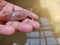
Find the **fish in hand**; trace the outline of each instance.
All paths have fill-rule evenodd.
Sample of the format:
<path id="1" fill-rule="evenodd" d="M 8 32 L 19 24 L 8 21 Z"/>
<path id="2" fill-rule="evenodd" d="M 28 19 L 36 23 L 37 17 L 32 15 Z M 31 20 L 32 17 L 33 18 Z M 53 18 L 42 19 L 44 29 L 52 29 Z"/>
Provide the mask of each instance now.
<path id="1" fill-rule="evenodd" d="M 0 16 L 0 21 L 17 21 L 27 19 L 25 18 L 33 19 L 31 14 L 29 12 L 20 10 L 16 10 L 15 12 L 14 10 L 11 14 L 2 16 L 1 18 Z"/>

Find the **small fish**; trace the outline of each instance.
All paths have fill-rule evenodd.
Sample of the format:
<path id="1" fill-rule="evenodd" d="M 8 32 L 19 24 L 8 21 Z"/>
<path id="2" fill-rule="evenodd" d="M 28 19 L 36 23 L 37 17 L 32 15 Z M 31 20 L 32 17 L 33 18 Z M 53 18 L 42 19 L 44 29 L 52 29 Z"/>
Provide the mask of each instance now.
<path id="1" fill-rule="evenodd" d="M 0 20 L 3 21 L 15 21 L 22 20 L 26 18 L 28 18 L 33 19 L 31 14 L 29 12 L 20 10 L 19 11 L 17 10 L 18 11 L 13 11 L 10 15 L 6 15 L 2 17 L 0 17 Z"/>

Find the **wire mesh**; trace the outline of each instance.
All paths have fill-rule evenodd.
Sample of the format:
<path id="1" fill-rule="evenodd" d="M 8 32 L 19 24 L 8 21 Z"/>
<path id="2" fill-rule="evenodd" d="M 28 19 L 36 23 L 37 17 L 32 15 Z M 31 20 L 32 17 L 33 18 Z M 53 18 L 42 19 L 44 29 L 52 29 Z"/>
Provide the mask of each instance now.
<path id="1" fill-rule="evenodd" d="M 39 31 L 34 31 L 30 33 L 27 33 L 28 39 L 26 40 L 26 44 L 24 45 L 60 45 L 60 37 L 55 37 L 54 35 L 53 28 L 52 28 L 50 23 L 49 22 L 46 18 L 40 18 L 41 26 L 42 26 Z"/>

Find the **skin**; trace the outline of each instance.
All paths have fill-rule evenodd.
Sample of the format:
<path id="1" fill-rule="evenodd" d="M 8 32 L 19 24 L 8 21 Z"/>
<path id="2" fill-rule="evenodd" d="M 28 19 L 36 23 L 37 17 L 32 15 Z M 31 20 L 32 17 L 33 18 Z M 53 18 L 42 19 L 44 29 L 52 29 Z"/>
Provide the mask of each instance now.
<path id="1" fill-rule="evenodd" d="M 16 30 L 24 32 L 28 33 L 26 32 L 31 32 L 34 28 L 34 30 L 38 30 L 40 28 L 40 24 L 39 23 L 35 21 L 36 20 L 38 19 L 38 16 L 35 14 L 27 10 L 15 5 L 10 3 L 3 0 L 0 0 L 0 17 L 11 14 L 13 11 L 14 8 L 14 11 L 19 10 L 28 11 L 32 16 L 32 17 L 34 20 L 31 19 L 27 18 L 22 21 L 23 22 L 15 21 L 7 21 L 5 24 L 5 22 L 0 20 L 0 34 L 6 35 L 10 35 L 14 34 Z M 4 24 L 3 25 L 3 23 L 4 23 Z"/>

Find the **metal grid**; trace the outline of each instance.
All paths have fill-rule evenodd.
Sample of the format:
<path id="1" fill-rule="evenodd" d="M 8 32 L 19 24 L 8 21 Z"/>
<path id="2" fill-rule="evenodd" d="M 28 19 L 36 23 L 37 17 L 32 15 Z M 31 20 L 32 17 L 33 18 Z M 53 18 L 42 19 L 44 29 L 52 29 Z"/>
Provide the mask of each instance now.
<path id="1" fill-rule="evenodd" d="M 40 21 L 42 26 L 40 30 L 38 31 L 34 31 L 30 33 L 27 34 L 28 38 L 26 41 L 25 45 L 60 45 L 60 37 L 56 37 L 54 36 L 54 32 L 51 30 L 53 30 L 50 24 L 46 18 L 40 18 Z"/>

